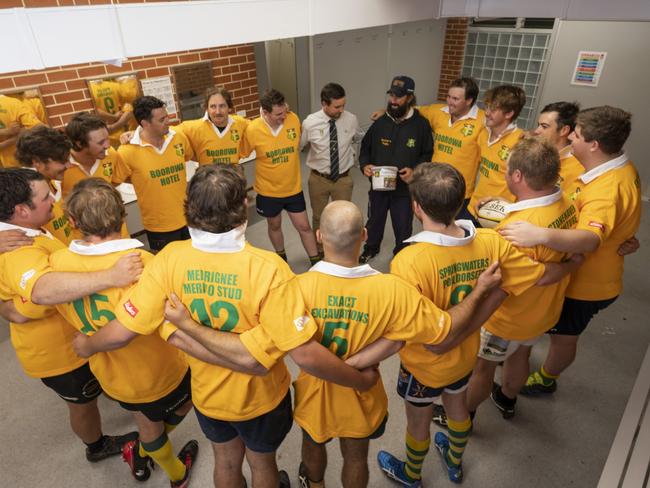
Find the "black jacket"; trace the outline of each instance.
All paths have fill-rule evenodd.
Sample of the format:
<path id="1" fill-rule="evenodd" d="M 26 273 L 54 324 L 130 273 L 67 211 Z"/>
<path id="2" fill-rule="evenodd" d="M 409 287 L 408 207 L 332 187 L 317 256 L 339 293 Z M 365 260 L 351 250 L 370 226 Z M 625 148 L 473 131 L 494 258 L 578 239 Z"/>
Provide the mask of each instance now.
<path id="1" fill-rule="evenodd" d="M 362 140 L 359 159 L 361 170 L 368 164 L 383 166 L 395 166 L 399 168 L 409 167 L 413 168 L 423 162 L 431 162 L 433 153 L 433 142 L 431 126 L 427 120 L 421 116 L 418 110 L 414 109 L 413 116 L 397 124 L 392 118 L 385 114 L 374 122 L 370 127 Z M 396 193 L 403 194 L 408 194 L 408 187 L 398 176 Z"/>

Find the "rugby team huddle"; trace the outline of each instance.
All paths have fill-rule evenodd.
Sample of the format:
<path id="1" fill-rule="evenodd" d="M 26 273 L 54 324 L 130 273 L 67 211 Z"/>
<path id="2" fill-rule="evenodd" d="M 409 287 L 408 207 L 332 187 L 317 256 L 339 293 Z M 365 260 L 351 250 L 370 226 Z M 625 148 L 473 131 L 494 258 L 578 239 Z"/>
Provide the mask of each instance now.
<path id="1" fill-rule="evenodd" d="M 242 469 L 244 456 L 250 466 L 252 487 L 291 486 L 287 471 L 278 471 L 275 454 L 295 420 L 303 431 L 301 457 L 295 467 L 301 487 L 324 487 L 327 442 L 338 437 L 343 460 L 341 483 L 346 487 L 368 486 L 368 441 L 380 438 L 386 426 L 388 400 L 376 365 L 399 353 L 397 390 L 405 406 L 405 452 L 392 454 L 381 449 L 376 460 L 384 474 L 404 487 L 422 486 L 421 470 L 431 444 L 431 419 L 443 427 L 432 439 L 451 482 L 463 481 L 463 456 L 479 406 L 489 397 L 505 419 L 514 416 L 517 396 L 554 393 L 560 376 L 574 361 L 579 337 L 595 314 L 612 304 L 622 291 L 623 256 L 636 251 L 641 208 L 639 175 L 622 148 L 631 131 L 630 113 L 608 105 L 580 110 L 576 103 L 556 102 L 542 108 L 537 129 L 525 134 L 515 123 L 527 99 L 522 89 L 508 85 L 489 88 L 479 109 L 477 84 L 469 77 L 452 81 L 445 104 L 416 106 L 414 79 L 396 75 L 389 88 L 386 110 L 373 113 L 374 122 L 363 135 L 356 117 L 345 110 L 345 90 L 331 82 L 321 92 L 322 109 L 300 122 L 277 90 L 269 90 L 260 97 L 260 116 L 251 121 L 235 115 L 230 94 L 220 86 L 206 92 L 204 118 L 171 126 L 164 102 L 148 95 L 137 98 L 129 108 L 138 127 L 117 137 L 101 113 L 79 113 L 61 131 L 19 119 L 1 122 L 12 131 L 0 135 L 10 145 L 15 137 L 15 163 L 4 159 L 0 175 L 0 314 L 10 321 L 11 342 L 26 374 L 40 379 L 67 403 L 72 431 L 86 444 L 86 457 L 91 463 L 121 453 L 136 481 L 147 481 L 156 462 L 175 487 L 187 487 L 198 453 L 198 441 L 190 440 L 176 453 L 168 436 L 192 408 L 214 451 L 214 486 L 246 487 Z M 240 160 L 255 151 L 256 211 L 266 219 L 272 252 L 246 242 L 248 191 Z M 395 166 L 398 178 L 392 190 L 370 187 L 367 220 L 351 199 L 355 161 L 368 178 L 381 166 Z M 104 435 L 96 399 L 103 393 L 132 413 L 137 430 L 120 436 Z M 287 262 L 280 216 L 285 209 L 312 263 L 310 270 L 295 276 Z M 115 186 L 126 181 L 134 187 L 150 252 L 128 234 L 122 197 Z M 379 253 L 388 211 L 396 239 L 389 273 L 379 273 L 367 263 Z M 494 199 L 504 202 L 504 216 L 494 229 L 480 228 L 479 209 Z M 551 337 L 545 363 L 530 374 L 528 356 L 544 333 Z M 306 148 L 313 226 L 309 222 L 302 189 L 300 151 Z M 288 353 L 301 370 L 293 382 L 283 358 Z M 187 161 L 199 162 L 195 175 L 187 182 Z M 501 385 L 494 382 L 497 365 L 502 364 Z M 414 217 L 423 230 L 411 236 Z"/>

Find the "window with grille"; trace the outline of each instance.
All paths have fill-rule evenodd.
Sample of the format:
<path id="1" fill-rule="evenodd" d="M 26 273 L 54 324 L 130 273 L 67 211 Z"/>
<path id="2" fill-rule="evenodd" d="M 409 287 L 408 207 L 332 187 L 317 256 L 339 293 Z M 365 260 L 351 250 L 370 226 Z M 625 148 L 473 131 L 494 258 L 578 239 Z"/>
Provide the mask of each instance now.
<path id="1" fill-rule="evenodd" d="M 476 80 L 480 87 L 479 104 L 483 107 L 483 96 L 489 88 L 503 84 L 510 84 L 521 87 L 526 92 L 527 102 L 517 120 L 518 127 L 529 129 L 535 126 L 543 70 L 549 53 L 552 31 L 506 28 L 469 28 L 462 71 L 463 76 L 469 76 Z"/>

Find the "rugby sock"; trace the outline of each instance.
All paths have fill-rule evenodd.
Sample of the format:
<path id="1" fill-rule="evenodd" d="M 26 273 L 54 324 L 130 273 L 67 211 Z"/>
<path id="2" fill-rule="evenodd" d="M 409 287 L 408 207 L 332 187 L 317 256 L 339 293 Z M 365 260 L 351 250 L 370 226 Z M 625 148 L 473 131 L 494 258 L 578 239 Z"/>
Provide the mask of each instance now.
<path id="1" fill-rule="evenodd" d="M 85 443 L 90 453 L 95 453 L 99 452 L 103 449 L 105 441 L 106 436 L 105 435 L 101 435 L 97 441 L 90 443 Z"/>
<path id="2" fill-rule="evenodd" d="M 560 375 L 554 375 L 549 373 L 545 370 L 543 364 L 539 370 L 539 374 L 542 380 L 543 384 L 548 386 L 554 382 L 558 379 Z"/>
<path id="3" fill-rule="evenodd" d="M 276 251 L 276 254 L 282 258 L 285 262 L 288 262 L 286 251 L 284 249 L 280 251 Z"/>
<path id="4" fill-rule="evenodd" d="M 310 263 L 311 265 L 315 265 L 317 263 L 321 260 L 321 258 L 320 254 L 316 254 L 318 255 L 310 256 L 309 257 Z"/>
<path id="5" fill-rule="evenodd" d="M 494 395 L 495 399 L 498 403 L 507 407 L 514 407 L 518 397 L 512 398 L 509 397 L 503 393 L 502 387 L 498 387 L 498 388 L 494 390 Z"/>
<path id="6" fill-rule="evenodd" d="M 415 440 L 407 430 L 406 435 L 406 461 L 404 471 L 406 478 L 410 481 L 416 481 L 421 479 L 421 472 L 422 466 L 430 445 L 430 438 L 423 440 Z"/>
<path id="7" fill-rule="evenodd" d="M 145 454 L 153 458 L 158 465 L 163 469 L 171 481 L 178 481 L 184 478 L 186 468 L 184 463 L 179 459 L 173 451 L 172 445 L 168 438 L 166 433 L 162 433 L 160 437 L 150 442 L 139 442 Z"/>
<path id="8" fill-rule="evenodd" d="M 165 433 L 169 433 L 175 429 L 184 419 L 186 415 L 179 415 L 175 413 L 171 413 L 164 421 L 165 427 Z"/>
<path id="9" fill-rule="evenodd" d="M 460 466 L 462 458 L 465 448 L 470 436 L 472 424 L 469 415 L 465 420 L 459 422 L 448 417 L 448 431 L 449 447 L 446 460 L 448 464 L 456 467 Z"/>

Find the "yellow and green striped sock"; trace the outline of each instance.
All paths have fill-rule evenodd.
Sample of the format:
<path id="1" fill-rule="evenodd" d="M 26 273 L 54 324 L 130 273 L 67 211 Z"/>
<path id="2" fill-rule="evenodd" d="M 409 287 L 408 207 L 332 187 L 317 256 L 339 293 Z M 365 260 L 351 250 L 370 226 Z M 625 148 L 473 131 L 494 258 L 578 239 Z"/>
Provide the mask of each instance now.
<path id="1" fill-rule="evenodd" d="M 451 465 L 456 467 L 460 466 L 463 454 L 471 432 L 471 421 L 469 416 L 464 420 L 459 422 L 448 417 L 448 429 L 449 449 L 447 453 L 447 462 Z"/>
<path id="2" fill-rule="evenodd" d="M 558 379 L 560 375 L 554 375 L 549 373 L 545 370 L 544 366 L 541 366 L 539 373 L 541 377 L 544 384 L 547 385 L 551 384 L 556 380 Z"/>
<path id="3" fill-rule="evenodd" d="M 186 468 L 184 463 L 180 460 L 173 451 L 172 445 L 168 438 L 166 433 L 163 432 L 160 437 L 150 442 L 140 442 L 141 452 L 142 456 L 142 451 L 153 459 L 165 472 L 171 481 L 178 481 L 184 478 Z"/>
<path id="4" fill-rule="evenodd" d="M 406 477 L 412 481 L 420 480 L 422 466 L 430 445 L 430 438 L 423 440 L 415 440 L 407 430 L 406 435 L 406 454 L 405 473 Z"/>

